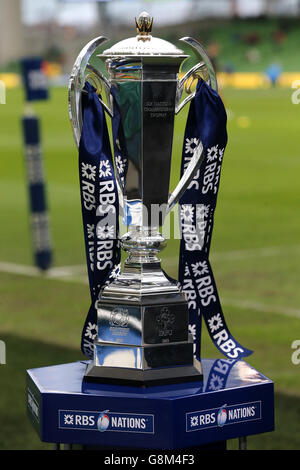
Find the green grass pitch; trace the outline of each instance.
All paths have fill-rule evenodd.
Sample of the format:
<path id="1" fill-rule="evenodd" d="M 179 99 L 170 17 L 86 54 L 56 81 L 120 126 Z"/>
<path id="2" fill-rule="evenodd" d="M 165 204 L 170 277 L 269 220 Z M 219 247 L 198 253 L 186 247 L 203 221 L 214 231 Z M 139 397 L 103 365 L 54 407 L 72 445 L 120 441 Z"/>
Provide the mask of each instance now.
<path id="1" fill-rule="evenodd" d="M 225 89 L 222 93 L 228 113 L 228 128 L 229 140 L 224 158 L 211 251 L 211 260 L 225 316 L 232 333 L 245 346 L 256 351 L 247 361 L 275 382 L 276 432 L 250 437 L 248 442 L 251 449 L 300 449 L 300 365 L 294 365 L 291 360 L 293 340 L 300 339 L 300 259 L 299 182 L 300 166 L 299 125 L 300 107 L 291 103 L 291 89 L 274 89 L 247 91 Z M 83 276 L 70 282 L 39 276 L 34 277 L 9 273 L 3 267 L 0 271 L 0 338 L 7 343 L 7 364 L 0 366 L 0 449 L 49 449 L 49 444 L 41 444 L 26 416 L 25 395 L 25 369 L 82 359 L 79 347 L 81 330 L 89 305 L 89 286 L 82 281 Z M 65 89 L 52 89 L 50 101 L 34 104 L 35 112 L 40 116 L 52 234 L 55 266 L 83 265 L 85 261 L 77 169 L 77 154 L 67 114 L 67 94 Z M 32 265 L 31 242 L 28 223 L 28 202 L 24 168 L 20 119 L 23 111 L 23 95 L 21 90 L 12 90 L 7 92 L 7 105 L 0 105 L 0 147 L 1 151 L 0 192 L 1 223 L 0 240 L 0 262 Z M 174 141 L 174 168 L 172 174 L 173 187 L 178 175 L 186 110 L 177 117 Z M 170 240 L 162 258 L 164 267 L 170 275 L 177 277 L 178 240 Z M 221 357 L 207 336 L 204 326 L 202 353 L 204 357 Z M 236 441 L 231 441 L 228 448 L 236 448 Z"/>

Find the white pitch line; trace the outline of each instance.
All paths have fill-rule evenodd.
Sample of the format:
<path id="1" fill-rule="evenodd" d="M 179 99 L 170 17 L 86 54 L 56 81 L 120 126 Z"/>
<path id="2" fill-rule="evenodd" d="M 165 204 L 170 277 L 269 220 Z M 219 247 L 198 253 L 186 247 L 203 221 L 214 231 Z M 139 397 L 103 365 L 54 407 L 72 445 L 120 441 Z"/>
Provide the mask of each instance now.
<path id="1" fill-rule="evenodd" d="M 76 280 L 76 276 L 82 276 L 86 275 L 87 271 L 85 265 L 63 266 L 59 267 L 51 268 L 46 271 L 43 271 L 33 266 L 24 265 L 13 263 L 4 262 L 0 262 L 0 272 L 29 276 L 34 277 L 39 277 L 55 279 L 64 280 Z"/>
<path id="2" fill-rule="evenodd" d="M 46 278 L 69 282 L 75 282 L 83 284 L 88 284 L 87 271 L 85 265 L 64 266 L 51 268 L 45 272 L 33 266 L 24 265 L 6 262 L 0 262 L 0 272 L 3 272 L 28 276 Z M 283 247 L 282 246 L 253 249 L 237 250 L 225 252 L 216 252 L 211 255 L 212 260 L 235 260 L 259 257 L 268 257 L 284 255 L 288 252 L 296 253 L 300 251 L 300 244 L 295 246 Z M 240 300 L 225 297 L 220 300 L 225 305 L 267 313 L 275 313 L 289 317 L 300 318 L 300 309 L 275 305 L 271 305 L 249 300 Z"/>
<path id="3" fill-rule="evenodd" d="M 231 261 L 242 259 L 254 258 L 265 257 L 280 256 L 284 255 L 288 252 L 292 252 L 294 254 L 300 252 L 300 245 L 296 245 L 292 246 L 283 246 L 285 247 L 280 246 L 251 249 L 237 250 L 221 252 L 216 252 L 211 254 L 211 260 L 233 260 Z"/>
<path id="4" fill-rule="evenodd" d="M 2 272 L 16 274 L 31 276 L 41 276 L 41 271 L 35 267 L 26 265 L 22 265 L 13 263 L 5 262 L 0 262 L 0 271 Z"/>
<path id="5" fill-rule="evenodd" d="M 41 276 L 45 277 L 54 278 L 68 277 L 76 275 L 86 275 L 86 265 L 78 265 L 54 267 L 44 272 L 33 266 L 19 264 L 7 262 L 0 262 L 0 272 L 4 272 L 37 277 Z M 255 249 L 233 250 L 234 251 L 216 252 L 212 253 L 211 258 L 213 260 L 233 260 L 261 257 L 269 257 L 283 255 L 289 252 L 295 253 L 300 252 L 300 245 L 296 245 L 292 246 L 280 246 L 259 248 Z"/>
<path id="6" fill-rule="evenodd" d="M 221 304 L 246 309 L 257 311 L 265 313 L 273 313 L 296 318 L 300 318 L 300 309 L 298 309 L 287 307 L 275 305 L 270 305 L 255 301 L 247 300 L 241 300 L 223 297 L 221 299 Z"/>
<path id="7" fill-rule="evenodd" d="M 82 275 L 87 273 L 87 269 L 85 265 L 76 265 L 72 266 L 66 266 L 51 268 L 46 272 L 46 276 L 49 277 L 65 277 L 77 275 Z"/>

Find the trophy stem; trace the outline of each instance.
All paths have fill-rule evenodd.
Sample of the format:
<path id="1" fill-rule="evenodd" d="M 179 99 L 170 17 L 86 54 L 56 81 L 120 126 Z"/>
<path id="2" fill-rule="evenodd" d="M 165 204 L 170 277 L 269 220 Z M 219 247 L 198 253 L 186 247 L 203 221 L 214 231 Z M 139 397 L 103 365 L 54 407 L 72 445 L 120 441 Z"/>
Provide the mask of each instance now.
<path id="1" fill-rule="evenodd" d="M 121 245 L 123 250 L 130 254 L 125 262 L 125 267 L 129 267 L 136 264 L 159 263 L 160 265 L 160 258 L 156 255 L 166 247 L 166 240 L 159 232 L 157 228 L 136 226 L 129 232 L 124 235 L 121 240 Z"/>

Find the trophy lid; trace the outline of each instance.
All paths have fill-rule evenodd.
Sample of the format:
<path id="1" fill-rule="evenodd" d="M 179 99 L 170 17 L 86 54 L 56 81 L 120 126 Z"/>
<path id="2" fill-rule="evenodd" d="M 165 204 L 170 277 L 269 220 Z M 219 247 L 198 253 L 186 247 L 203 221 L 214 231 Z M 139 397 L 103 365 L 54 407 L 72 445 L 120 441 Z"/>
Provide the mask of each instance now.
<path id="1" fill-rule="evenodd" d="M 183 56 L 184 52 L 168 41 L 158 38 L 153 37 L 150 33 L 152 29 L 153 20 L 147 12 L 142 12 L 136 20 L 135 18 L 138 35 L 121 41 L 112 46 L 111 48 L 104 51 L 99 57 L 130 56 Z"/>

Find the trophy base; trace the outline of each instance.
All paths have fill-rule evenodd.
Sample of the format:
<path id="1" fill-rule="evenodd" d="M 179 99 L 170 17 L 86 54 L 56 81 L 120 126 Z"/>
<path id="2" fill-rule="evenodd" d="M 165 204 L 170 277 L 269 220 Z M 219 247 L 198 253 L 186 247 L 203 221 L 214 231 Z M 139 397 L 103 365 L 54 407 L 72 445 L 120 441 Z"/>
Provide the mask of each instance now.
<path id="1" fill-rule="evenodd" d="M 139 387 L 147 387 L 154 386 L 187 382 L 202 381 L 203 379 L 202 367 L 200 362 L 195 359 L 192 365 L 165 367 L 154 369 L 142 370 L 116 367 L 96 366 L 91 362 L 87 367 L 84 379 L 85 382 L 113 384 L 118 385 L 123 385 Z"/>
<path id="2" fill-rule="evenodd" d="M 122 238 L 122 247 L 130 253 L 123 270 L 112 282 L 101 290 L 97 304 L 97 318 L 98 328 L 97 339 L 94 343 L 94 358 L 87 368 L 84 380 L 90 382 L 138 386 L 143 387 L 203 380 L 201 364 L 193 356 L 194 343 L 192 335 L 188 333 L 189 325 L 188 303 L 177 282 L 167 277 L 161 268 L 160 261 L 156 255 L 164 241 L 161 235 L 142 228 L 137 228 Z"/>
<path id="3" fill-rule="evenodd" d="M 139 386 L 146 386 L 168 384 L 202 380 L 202 370 L 200 362 L 193 357 L 193 339 L 190 334 L 187 341 L 167 343 L 140 345 L 123 345 L 112 343 L 105 343 L 97 340 L 94 345 L 94 361 L 87 366 L 84 380 L 101 383 L 111 383 Z"/>

